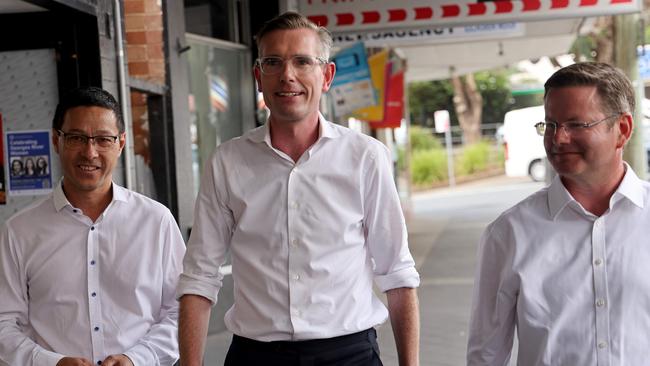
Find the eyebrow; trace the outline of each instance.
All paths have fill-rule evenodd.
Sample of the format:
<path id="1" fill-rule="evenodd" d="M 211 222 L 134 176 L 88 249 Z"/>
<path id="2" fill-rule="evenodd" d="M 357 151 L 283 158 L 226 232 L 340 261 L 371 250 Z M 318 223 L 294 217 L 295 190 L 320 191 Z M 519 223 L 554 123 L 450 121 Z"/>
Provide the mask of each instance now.
<path id="1" fill-rule="evenodd" d="M 93 135 L 92 136 L 119 136 L 120 134 L 119 132 L 115 133 L 111 131 L 107 130 L 100 130 L 95 132 L 97 133 Z M 86 134 L 86 131 L 81 130 L 77 129 L 72 129 L 72 130 L 65 132 L 67 131 L 60 130 L 67 134 L 76 134 L 88 136 L 91 136 Z"/>

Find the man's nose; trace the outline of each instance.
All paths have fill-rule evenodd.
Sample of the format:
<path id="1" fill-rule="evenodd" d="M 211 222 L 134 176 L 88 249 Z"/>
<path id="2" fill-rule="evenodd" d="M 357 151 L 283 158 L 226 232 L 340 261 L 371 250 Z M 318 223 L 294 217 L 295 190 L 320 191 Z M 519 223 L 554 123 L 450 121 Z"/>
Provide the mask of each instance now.
<path id="1" fill-rule="evenodd" d="M 281 75 L 283 80 L 293 80 L 295 77 L 296 71 L 293 64 L 291 59 L 287 60 L 284 60 L 282 66 Z"/>
<path id="2" fill-rule="evenodd" d="M 555 129 L 553 135 L 553 140 L 554 144 L 560 144 L 567 143 L 569 142 L 571 138 L 570 134 L 566 128 L 565 129 L 563 125 L 558 125 Z"/>
<path id="3" fill-rule="evenodd" d="M 81 150 L 82 152 L 85 156 L 94 157 L 98 155 L 98 152 L 96 147 L 96 143 L 94 139 L 88 139 L 84 145 Z"/>

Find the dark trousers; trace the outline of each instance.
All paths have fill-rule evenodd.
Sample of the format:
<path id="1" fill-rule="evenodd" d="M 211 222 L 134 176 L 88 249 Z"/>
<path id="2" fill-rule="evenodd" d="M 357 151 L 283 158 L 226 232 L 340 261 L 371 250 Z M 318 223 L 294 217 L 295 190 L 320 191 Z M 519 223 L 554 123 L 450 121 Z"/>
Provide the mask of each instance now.
<path id="1" fill-rule="evenodd" d="M 262 342 L 234 335 L 232 342 L 226 357 L 224 366 L 255 366 L 259 365 L 268 366 L 383 366 L 379 357 L 379 348 L 377 343 L 375 328 L 348 335 L 331 338 L 301 341 L 284 341 Z"/>

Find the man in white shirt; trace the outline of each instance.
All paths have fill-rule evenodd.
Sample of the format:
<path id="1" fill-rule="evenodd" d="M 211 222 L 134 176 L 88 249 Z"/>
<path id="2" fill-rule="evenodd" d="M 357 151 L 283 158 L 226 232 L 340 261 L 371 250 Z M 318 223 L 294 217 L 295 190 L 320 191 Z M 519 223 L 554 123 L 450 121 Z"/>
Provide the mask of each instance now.
<path id="1" fill-rule="evenodd" d="M 648 244 L 650 216 L 650 184 L 639 179 L 623 158 L 623 150 L 633 131 L 634 90 L 629 80 L 620 70 L 604 63 L 579 63 L 560 69 L 545 84 L 545 120 L 534 126 L 543 138 L 548 159 L 558 174 L 550 186 L 535 193 L 504 213 L 487 228 L 481 240 L 468 345 L 468 365 L 508 365 L 516 326 L 518 340 L 518 365 L 542 365 L 647 365 L 650 327 L 650 284 L 647 273 L 650 251 Z"/>
<path id="2" fill-rule="evenodd" d="M 112 183 L 112 173 L 125 143 L 124 125 L 118 104 L 109 93 L 99 88 L 78 88 L 65 95 L 57 107 L 53 121 L 52 143 L 61 160 L 63 178 L 50 195 L 19 212 L 7 221 L 0 242 L 0 363 L 12 366 L 67 366 L 71 365 L 136 366 L 172 366 L 178 358 L 177 332 L 178 304 L 175 298 L 175 291 L 184 253 L 184 242 L 170 211 L 153 200 Z"/>
<path id="3" fill-rule="evenodd" d="M 266 23 L 257 36 L 259 56 L 253 71 L 270 113 L 267 124 L 220 145 L 206 167 L 196 205 L 195 220 L 178 289 L 181 306 L 179 326 L 182 366 L 201 366 L 211 306 L 216 302 L 222 279 L 219 269 L 230 250 L 234 284 L 234 304 L 225 317 L 226 326 L 235 334 L 226 359 L 226 365 L 381 365 L 374 327 L 384 322 L 390 313 L 401 365 L 418 365 L 419 321 L 416 288 L 419 284 L 419 276 L 408 248 L 406 227 L 391 172 L 391 158 L 387 148 L 378 141 L 327 121 L 319 113 L 320 96 L 328 90 L 335 74 L 335 65 L 328 61 L 332 40 L 328 32 L 296 13 L 286 13 Z M 372 292 L 373 279 L 379 289 L 387 294 L 388 310 Z"/>

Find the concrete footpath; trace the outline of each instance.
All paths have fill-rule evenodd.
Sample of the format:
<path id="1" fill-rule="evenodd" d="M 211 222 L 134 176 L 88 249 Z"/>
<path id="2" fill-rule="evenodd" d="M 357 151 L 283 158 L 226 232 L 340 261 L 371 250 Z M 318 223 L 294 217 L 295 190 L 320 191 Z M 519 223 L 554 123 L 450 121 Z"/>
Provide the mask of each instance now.
<path id="1" fill-rule="evenodd" d="M 421 321 L 421 345 L 420 357 L 422 366 L 456 366 L 465 365 L 465 354 L 477 243 L 484 228 L 501 212 L 541 187 L 541 183 L 533 183 L 528 178 L 514 179 L 501 176 L 465 184 L 452 189 L 446 188 L 416 193 L 412 197 L 412 211 L 407 217 L 410 248 L 421 276 L 421 285 L 418 291 L 420 303 Z M 226 332 L 208 337 L 205 365 L 222 365 L 232 335 Z M 398 366 L 397 356 L 389 320 L 377 330 L 384 366 Z M 382 293 L 381 298 L 386 301 Z"/>

